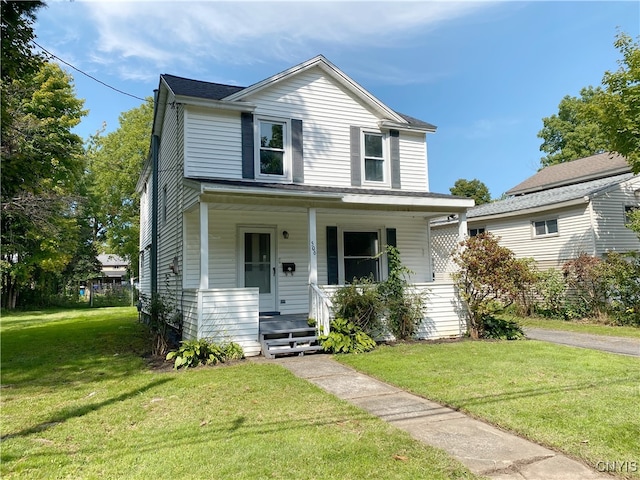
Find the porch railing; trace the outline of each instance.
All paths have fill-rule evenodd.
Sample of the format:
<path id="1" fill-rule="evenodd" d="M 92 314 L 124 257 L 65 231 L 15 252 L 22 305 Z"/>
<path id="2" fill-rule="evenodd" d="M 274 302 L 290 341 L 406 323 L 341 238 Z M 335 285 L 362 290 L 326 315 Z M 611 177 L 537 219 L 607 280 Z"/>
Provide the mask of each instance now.
<path id="1" fill-rule="evenodd" d="M 331 300 L 327 294 L 315 284 L 310 284 L 310 309 L 309 316 L 316 320 L 316 327 L 319 333 L 325 335 L 329 333 L 330 329 L 330 322 L 333 316 L 333 306 Z"/>

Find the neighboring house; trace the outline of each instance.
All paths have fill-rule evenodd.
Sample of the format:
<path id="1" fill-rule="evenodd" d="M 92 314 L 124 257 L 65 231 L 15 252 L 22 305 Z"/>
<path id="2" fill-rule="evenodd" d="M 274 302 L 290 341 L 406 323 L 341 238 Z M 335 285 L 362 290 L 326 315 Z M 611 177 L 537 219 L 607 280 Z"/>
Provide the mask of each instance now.
<path id="1" fill-rule="evenodd" d="M 98 285 L 121 285 L 125 283 L 128 276 L 127 273 L 129 262 L 123 258 L 112 254 L 99 254 L 97 257 L 102 266 L 100 276 L 95 278 Z"/>
<path id="2" fill-rule="evenodd" d="M 539 269 L 559 268 L 568 260 L 575 258 L 582 253 L 602 257 L 609 251 L 627 252 L 640 250 L 640 241 L 636 233 L 626 227 L 629 211 L 640 207 L 640 176 L 632 174 L 629 165 L 623 157 L 613 154 L 603 153 L 589 157 L 544 168 L 507 192 L 508 197 L 502 200 L 474 207 L 467 212 L 468 234 L 472 236 L 485 231 L 500 237 L 500 243 L 514 252 L 518 258 L 530 257 L 535 259 Z M 457 224 L 452 224 L 451 219 L 432 222 L 432 231 L 436 278 L 445 278 L 452 268 L 450 253 L 455 246 L 457 237 Z"/>
<path id="3" fill-rule="evenodd" d="M 404 264 L 414 272 L 412 281 L 433 292 L 420 335 L 434 337 L 459 336 L 464 329 L 451 282 L 433 284 L 429 220 L 453 213 L 461 218 L 459 229 L 465 233 L 464 214 L 473 200 L 429 192 L 426 135 L 436 130 L 433 125 L 393 111 L 324 58 L 319 56 L 245 88 L 205 82 L 163 74 L 156 94 L 150 158 L 138 183 L 141 199 L 140 288 L 146 299 L 156 292 L 183 314 L 183 338 L 208 338 L 240 342 L 248 356 L 260 353 L 260 317 L 294 314 L 314 318 L 328 330 L 328 292 L 356 277 L 371 275 L 378 280 L 386 278 L 385 244 L 398 246 Z"/>

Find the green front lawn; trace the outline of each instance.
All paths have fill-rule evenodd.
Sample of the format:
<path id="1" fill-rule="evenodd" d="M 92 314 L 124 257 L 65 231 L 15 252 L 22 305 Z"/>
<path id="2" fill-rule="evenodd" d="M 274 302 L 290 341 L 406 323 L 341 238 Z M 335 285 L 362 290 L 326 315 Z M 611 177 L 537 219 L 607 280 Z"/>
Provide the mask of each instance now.
<path id="1" fill-rule="evenodd" d="M 640 466 L 640 359 L 534 341 L 460 341 L 445 343 L 420 343 L 383 346 L 368 354 L 335 357 L 340 361 L 371 375 L 422 396 L 455 408 L 537 442 L 581 459 L 594 468 L 599 461 L 637 462 Z M 631 472 L 633 478 L 640 478 L 640 472 Z"/>
<path id="2" fill-rule="evenodd" d="M 444 453 L 412 440 L 408 435 L 293 376 L 290 372 L 274 364 L 244 361 L 230 365 L 182 371 L 152 370 L 142 356 L 148 344 L 134 308 L 3 314 L 1 321 L 2 373 L 0 432 L 2 436 L 0 474 L 3 479 L 18 478 L 32 479 L 47 478 L 94 479 L 125 478 L 277 478 L 353 478 L 440 479 L 477 478 Z"/>

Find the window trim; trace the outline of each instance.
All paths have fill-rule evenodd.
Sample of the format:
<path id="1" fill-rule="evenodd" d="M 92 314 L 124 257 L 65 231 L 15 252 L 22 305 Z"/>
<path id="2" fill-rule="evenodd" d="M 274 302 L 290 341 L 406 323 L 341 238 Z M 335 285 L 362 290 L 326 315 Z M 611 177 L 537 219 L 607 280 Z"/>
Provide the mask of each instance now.
<path id="1" fill-rule="evenodd" d="M 259 115 L 254 116 L 254 163 L 255 179 L 276 182 L 292 182 L 292 151 L 291 128 L 291 119 Z M 279 175 L 265 174 L 261 173 L 260 156 L 261 158 L 261 139 L 260 135 L 262 122 L 268 122 L 284 125 L 283 140 L 283 175 Z"/>
<path id="2" fill-rule="evenodd" d="M 468 228 L 467 234 L 469 237 L 473 237 L 479 235 L 483 233 L 486 233 L 486 227 L 474 227 L 472 228 Z M 473 236 L 471 233 L 474 229 L 476 232 L 475 236 L 474 234 Z"/>
<path id="3" fill-rule="evenodd" d="M 531 235 L 533 239 L 542 238 L 554 237 L 559 236 L 560 232 L 559 225 L 559 219 L 556 217 L 550 217 L 552 218 L 547 218 L 535 220 L 531 220 Z M 536 223 L 540 223 L 544 221 L 545 233 L 543 234 L 537 234 L 536 229 Z M 556 231 L 549 233 L 548 222 L 555 222 L 556 226 Z"/>
<path id="4" fill-rule="evenodd" d="M 391 183 L 390 162 L 389 132 L 378 131 L 365 128 L 361 129 L 360 142 L 360 157 L 361 179 L 361 184 L 364 186 L 377 187 L 390 187 Z M 367 180 L 366 177 L 366 160 L 365 137 L 368 135 L 380 136 L 382 140 L 382 156 L 383 166 L 382 170 L 383 174 L 383 181 Z"/>

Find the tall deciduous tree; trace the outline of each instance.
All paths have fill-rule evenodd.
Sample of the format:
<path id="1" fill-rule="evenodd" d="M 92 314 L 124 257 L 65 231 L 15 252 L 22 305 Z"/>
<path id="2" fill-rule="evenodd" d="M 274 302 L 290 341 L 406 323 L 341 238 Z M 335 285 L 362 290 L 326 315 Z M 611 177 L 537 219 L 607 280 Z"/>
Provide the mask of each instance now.
<path id="1" fill-rule="evenodd" d="M 607 141 L 607 149 L 618 153 L 626 157 L 634 173 L 640 173 L 640 45 L 627 34 L 619 33 L 616 38 L 615 45 L 623 56 L 618 62 L 620 68 L 614 72 L 606 71 L 602 80 L 603 90 L 594 99 L 595 114 L 601 130 Z"/>
<path id="2" fill-rule="evenodd" d="M 608 71 L 604 73 L 601 87 L 590 86 L 582 89 L 579 97 L 565 96 L 560 103 L 558 113 L 543 119 L 543 129 L 537 134 L 543 141 L 540 150 L 548 154 L 541 159 L 541 167 L 573 160 L 606 151 L 615 152 L 624 155 L 635 173 L 640 173 L 640 46 L 626 33 L 618 33 L 614 44 L 623 56 L 618 62 L 619 69 L 612 72 Z"/>
<path id="3" fill-rule="evenodd" d="M 86 113 L 82 108 L 84 102 L 76 98 L 71 77 L 61 70 L 56 64 L 44 63 L 35 75 L 12 80 L 3 93 L 8 94 L 7 112 L 12 118 L 10 125 L 3 125 L 2 140 L 2 172 L 1 189 L 2 211 L 2 280 L 3 300 L 7 308 L 15 307 L 18 295 L 27 285 L 38 287 L 38 282 L 48 273 L 62 272 L 73 256 L 78 238 L 77 216 L 81 210 L 81 197 L 77 194 L 84 169 L 82 139 L 71 131 Z"/>
<path id="4" fill-rule="evenodd" d="M 476 205 L 480 205 L 491 201 L 491 196 L 488 188 L 484 183 L 477 179 L 470 180 L 462 179 L 458 179 L 450 190 L 450 194 L 472 198 L 475 200 Z"/>
<path id="5" fill-rule="evenodd" d="M 118 129 L 106 135 L 98 134 L 91 139 L 88 155 L 91 186 L 90 188 L 92 200 L 96 206 L 95 215 L 95 225 L 97 236 L 104 243 L 103 247 L 113 253 L 130 260 L 130 274 L 137 272 L 139 244 L 139 197 L 135 190 L 138 179 L 149 150 L 153 110 L 153 101 L 149 98 L 147 102 L 120 115 Z"/>
<path id="6" fill-rule="evenodd" d="M 607 140 L 593 114 L 592 103 L 595 97 L 601 93 L 601 89 L 590 87 L 582 88 L 579 97 L 565 96 L 561 101 L 558 108 L 558 113 L 543 119 L 543 129 L 537 134 L 543 141 L 540 150 L 548 154 L 541 158 L 541 167 L 548 166 L 590 156 L 605 151 L 607 147 Z"/>
<path id="7" fill-rule="evenodd" d="M 46 4 L 41 1 L 20 1 L 0 0 L 0 18 L 2 35 L 1 44 L 2 61 L 0 66 L 2 80 L 22 78 L 37 71 L 43 58 L 32 50 L 31 43 L 34 39 L 33 24 L 36 19 L 35 12 Z"/>

